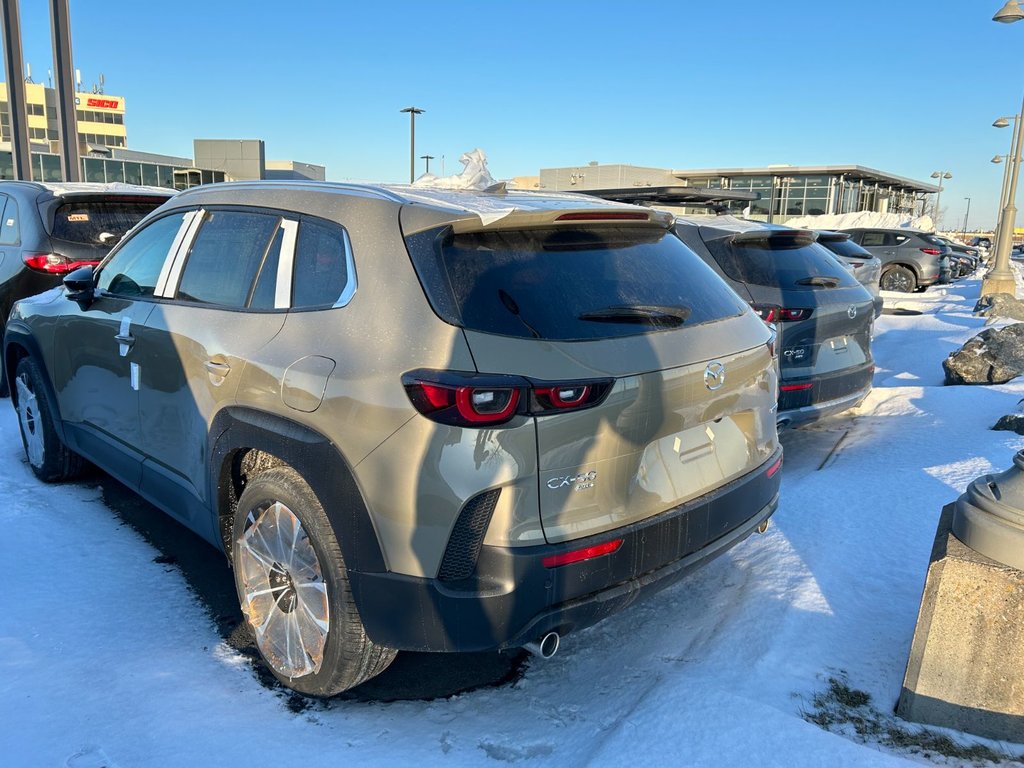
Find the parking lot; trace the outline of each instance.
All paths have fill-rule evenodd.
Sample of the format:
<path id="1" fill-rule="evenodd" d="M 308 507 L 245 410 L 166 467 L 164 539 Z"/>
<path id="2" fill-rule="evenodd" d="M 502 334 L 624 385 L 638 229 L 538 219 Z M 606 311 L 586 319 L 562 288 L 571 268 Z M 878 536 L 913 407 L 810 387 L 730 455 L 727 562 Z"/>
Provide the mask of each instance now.
<path id="1" fill-rule="evenodd" d="M 978 474 L 1005 467 L 1024 441 L 1015 434 L 988 430 L 1024 396 L 1024 383 L 974 388 L 942 386 L 941 360 L 984 326 L 971 312 L 979 282 L 970 280 L 909 296 L 886 295 L 888 312 L 875 322 L 875 388 L 859 409 L 782 435 L 786 453 L 781 504 L 766 535 L 753 537 L 677 585 L 591 628 L 563 639 L 563 650 L 549 662 L 521 655 L 403 656 L 385 675 L 342 697 L 323 702 L 293 694 L 257 670 L 246 644 L 230 579 L 222 556 L 99 473 L 67 486 L 42 487 L 25 464 L 14 412 L 5 401 L 0 409 L 0 490 L 8 502 L 0 510 L 0 555 L 7 566 L 4 582 L 0 751 L 18 765 L 112 766 L 358 762 L 367 765 L 470 765 L 516 763 L 569 766 L 630 761 L 698 765 L 758 763 L 764 765 L 889 765 L 922 758 L 931 748 L 871 736 L 865 746 L 847 722 L 828 731 L 813 722 L 833 681 L 870 697 L 857 712 L 887 725 L 901 684 L 938 513 Z M 970 761 L 939 756 L 947 765 Z"/>

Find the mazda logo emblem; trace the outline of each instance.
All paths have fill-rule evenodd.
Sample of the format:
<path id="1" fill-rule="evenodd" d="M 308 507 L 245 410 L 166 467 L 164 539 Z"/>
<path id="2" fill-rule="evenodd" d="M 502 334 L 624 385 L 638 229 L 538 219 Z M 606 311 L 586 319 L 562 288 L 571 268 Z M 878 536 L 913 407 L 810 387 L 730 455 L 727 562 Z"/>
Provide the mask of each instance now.
<path id="1" fill-rule="evenodd" d="M 853 320 L 857 315 L 857 308 L 855 305 L 851 305 L 847 311 L 848 317 Z"/>
<path id="2" fill-rule="evenodd" d="M 711 361 L 706 367 L 704 373 L 704 381 L 706 388 L 713 391 L 722 387 L 725 382 L 725 367 L 720 361 Z"/>

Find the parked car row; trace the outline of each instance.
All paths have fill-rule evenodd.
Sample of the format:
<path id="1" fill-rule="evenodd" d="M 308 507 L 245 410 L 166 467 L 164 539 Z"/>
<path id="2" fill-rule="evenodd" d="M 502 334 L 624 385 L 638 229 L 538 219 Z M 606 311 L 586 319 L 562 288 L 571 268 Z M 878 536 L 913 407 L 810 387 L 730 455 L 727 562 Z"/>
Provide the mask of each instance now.
<path id="1" fill-rule="evenodd" d="M 385 670 L 399 650 L 450 652 L 526 648 L 550 657 L 564 636 L 618 611 L 765 528 L 778 503 L 782 454 L 777 429 L 849 408 L 868 395 L 873 371 L 870 343 L 881 265 L 843 235 L 758 224 L 729 217 L 689 218 L 579 195 L 311 183 L 234 183 L 198 187 L 163 201 L 131 197 L 131 216 L 101 224 L 90 209 L 67 207 L 69 191 L 19 184 L 21 219 L 38 210 L 49 244 L 11 243 L 48 253 L 46 279 L 13 305 L 4 333 L 3 364 L 30 468 L 45 483 L 71 479 L 89 460 L 225 552 L 232 567 L 240 603 L 266 665 L 283 684 L 306 694 L 332 696 Z M 114 246 L 103 261 L 65 249 L 55 223 L 92 226 L 96 246 Z"/>

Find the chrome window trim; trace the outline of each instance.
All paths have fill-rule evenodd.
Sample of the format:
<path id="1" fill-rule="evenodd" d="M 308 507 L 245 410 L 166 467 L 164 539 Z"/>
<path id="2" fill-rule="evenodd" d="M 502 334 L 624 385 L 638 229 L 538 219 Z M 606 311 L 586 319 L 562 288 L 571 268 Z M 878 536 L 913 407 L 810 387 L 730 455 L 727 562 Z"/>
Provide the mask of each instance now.
<path id="1" fill-rule="evenodd" d="M 292 282 L 298 226 L 298 221 L 284 218 L 280 224 L 283 235 L 276 279 L 274 309 L 287 309 L 291 307 L 292 293 Z"/>
<path id="2" fill-rule="evenodd" d="M 357 288 L 357 280 L 353 252 L 348 232 L 343 226 L 342 231 L 344 245 L 347 280 L 344 289 L 332 308 L 338 308 L 345 307 L 353 298 Z"/>
<path id="3" fill-rule="evenodd" d="M 153 295 L 160 298 L 172 298 L 176 292 L 183 268 L 186 255 L 195 239 L 197 231 L 205 216 L 205 209 L 200 208 L 186 213 L 181 227 L 170 250 L 170 256 L 165 261 Z"/>

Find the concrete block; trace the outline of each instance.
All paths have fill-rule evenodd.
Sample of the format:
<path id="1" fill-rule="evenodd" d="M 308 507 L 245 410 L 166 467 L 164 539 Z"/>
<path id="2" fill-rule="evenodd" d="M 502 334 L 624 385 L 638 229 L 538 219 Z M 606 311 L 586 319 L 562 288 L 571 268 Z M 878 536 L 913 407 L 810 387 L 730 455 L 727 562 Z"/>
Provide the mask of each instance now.
<path id="1" fill-rule="evenodd" d="M 956 729 L 989 738 L 1024 743 L 1024 573 L 975 552 L 952 535 L 954 504 L 945 506 L 939 521 L 904 682 L 897 708 L 897 715 L 906 720 Z"/>

